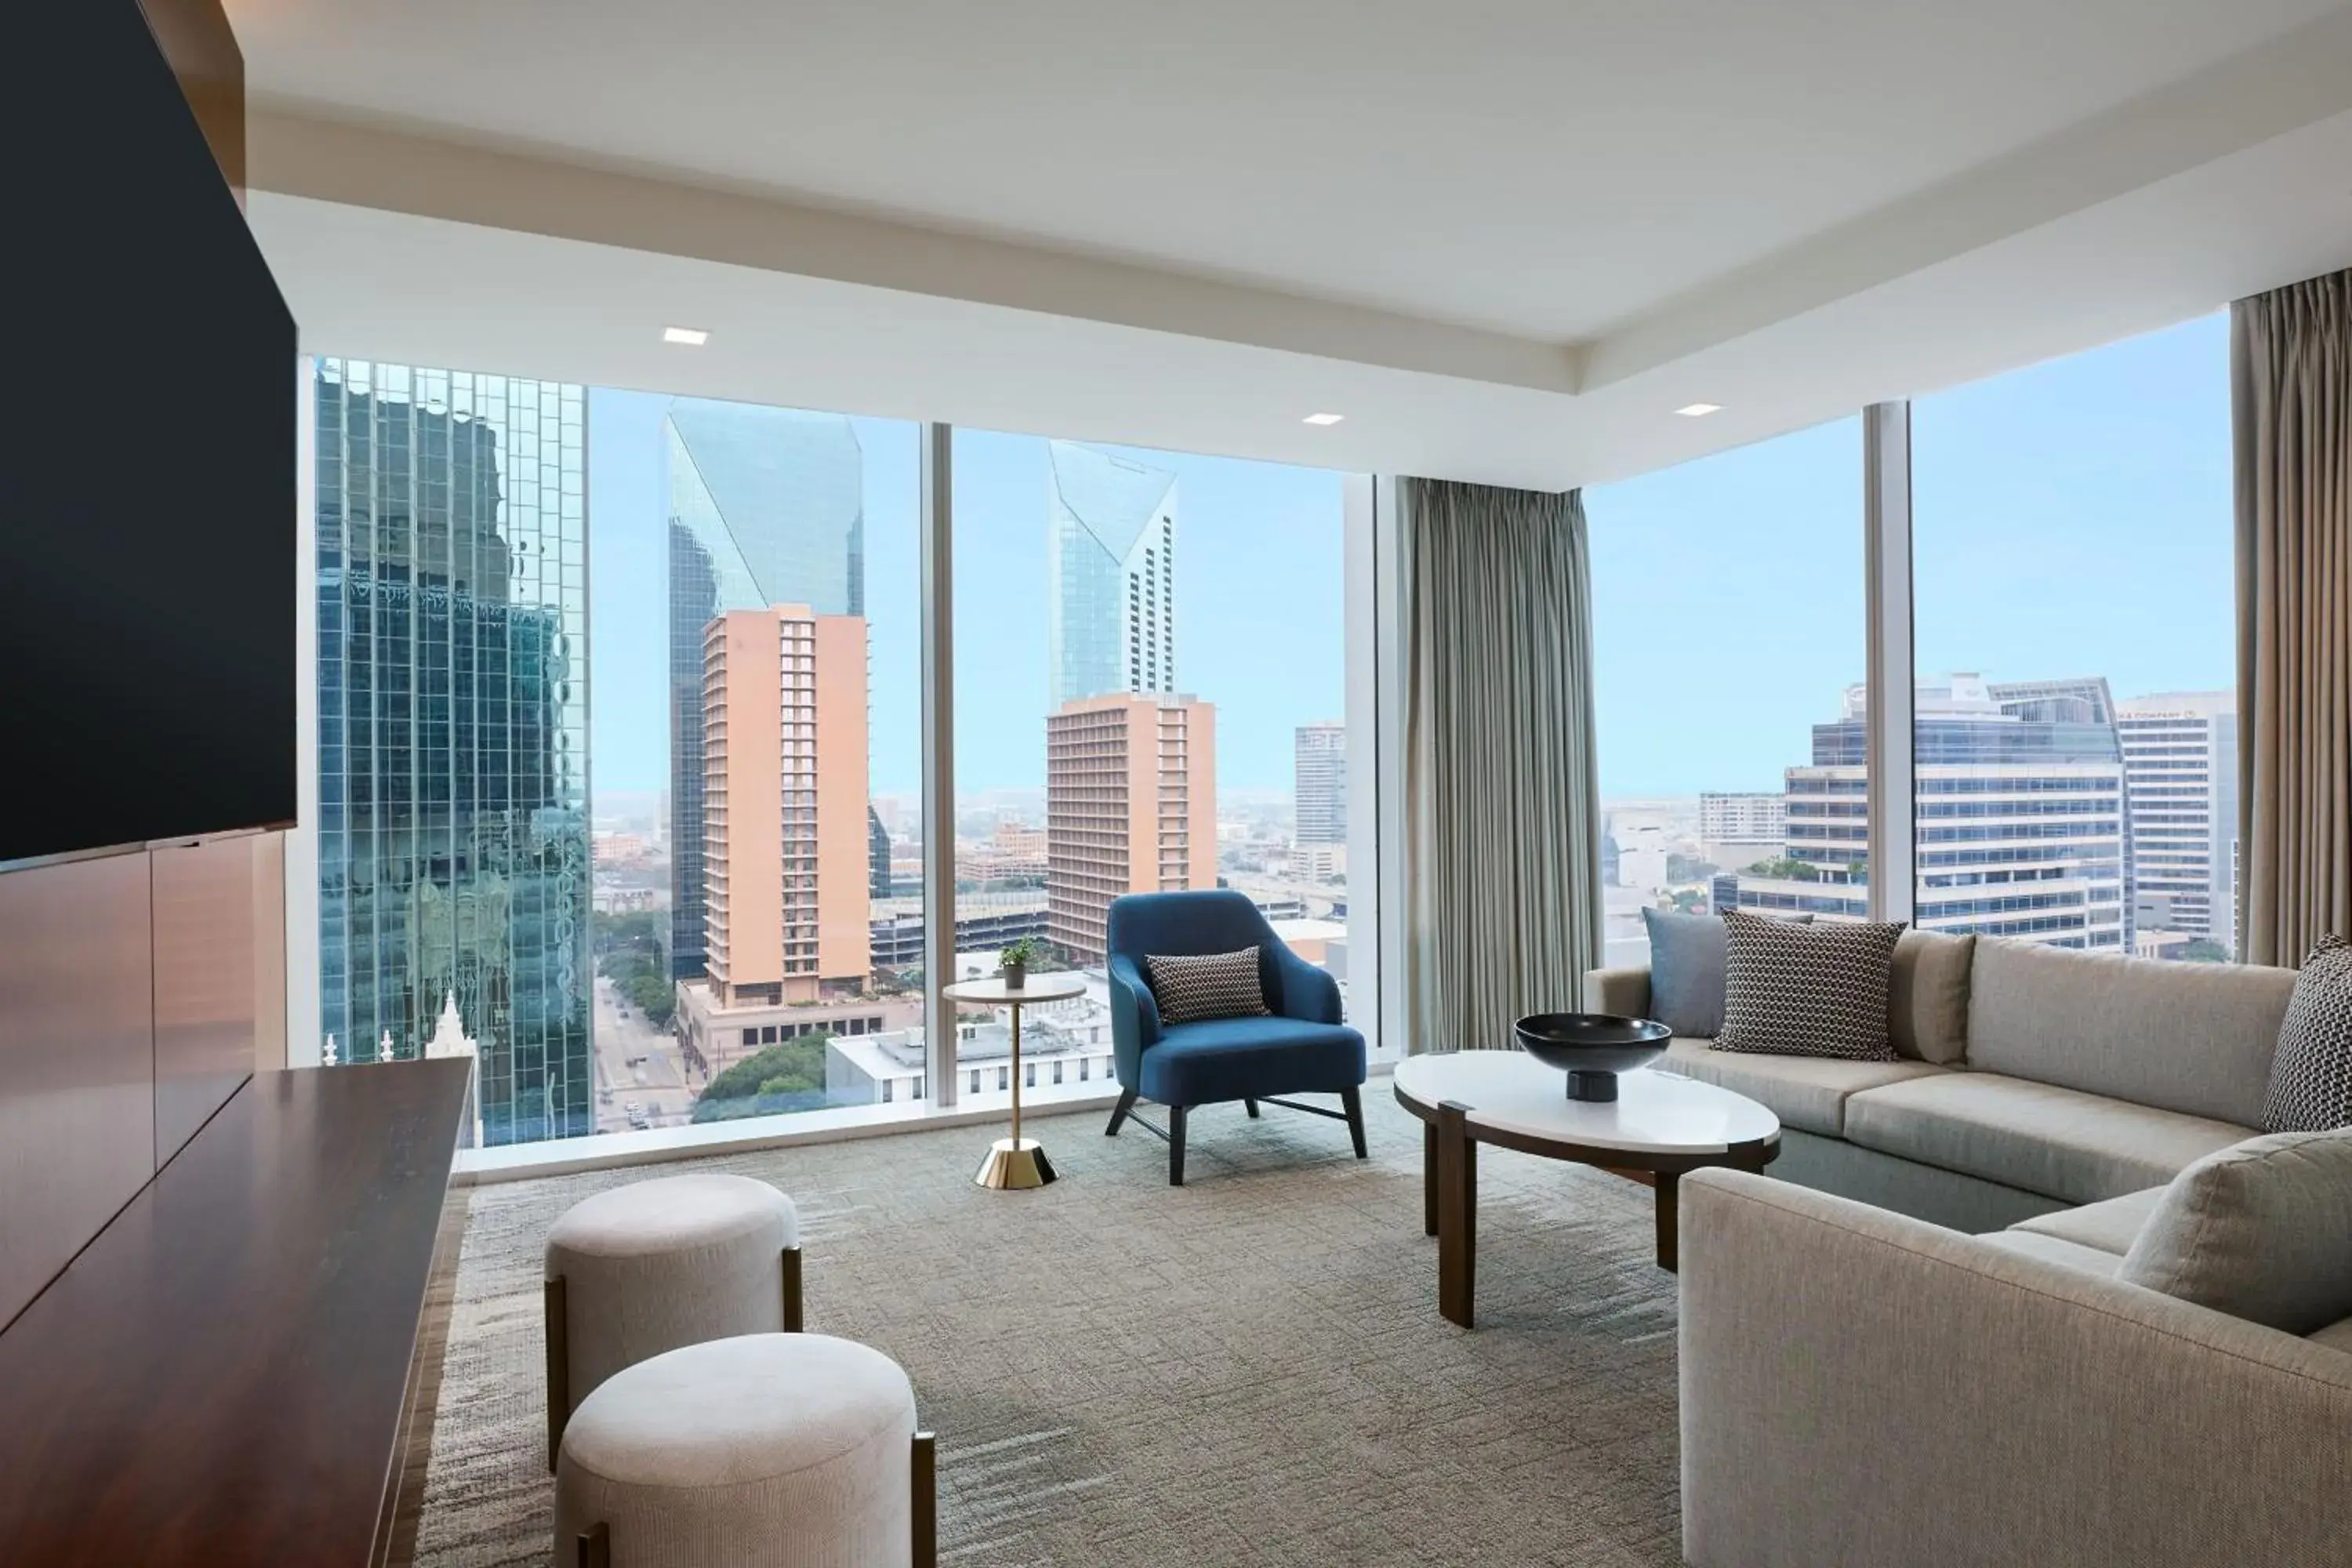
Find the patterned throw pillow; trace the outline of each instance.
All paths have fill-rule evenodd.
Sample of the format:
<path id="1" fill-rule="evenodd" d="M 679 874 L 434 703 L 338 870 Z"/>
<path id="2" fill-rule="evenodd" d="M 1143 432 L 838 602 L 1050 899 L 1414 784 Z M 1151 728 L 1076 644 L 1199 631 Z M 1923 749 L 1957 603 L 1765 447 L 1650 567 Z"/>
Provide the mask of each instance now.
<path id="1" fill-rule="evenodd" d="M 1733 910 L 1723 915 L 1727 939 L 1725 1018 L 1712 1048 L 1727 1051 L 1879 1060 L 1895 1058 L 1887 1023 L 1893 951 L 1905 927 L 1900 923 L 1797 925 Z"/>
<path id="2" fill-rule="evenodd" d="M 2316 1131 L 2352 1126 L 2352 943 L 2332 933 L 2321 937 L 2300 969 L 2280 1031 L 2264 1112 L 2264 1127 L 2269 1131 Z"/>
<path id="3" fill-rule="evenodd" d="M 1255 946 L 1221 954 L 1145 957 L 1144 969 L 1164 1025 L 1172 1025 L 1232 1017 L 1268 1016 L 1259 982 L 1259 951 Z"/>

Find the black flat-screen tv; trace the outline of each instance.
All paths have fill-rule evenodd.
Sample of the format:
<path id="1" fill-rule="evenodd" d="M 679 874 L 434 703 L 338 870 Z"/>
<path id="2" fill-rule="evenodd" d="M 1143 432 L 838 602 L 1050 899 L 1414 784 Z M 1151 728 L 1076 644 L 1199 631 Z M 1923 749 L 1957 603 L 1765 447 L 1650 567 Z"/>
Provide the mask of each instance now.
<path id="1" fill-rule="evenodd" d="M 5 252 L 9 317 L 0 345 L 6 414 L 0 421 L 0 861 L 292 822 L 296 812 L 298 349 L 294 324 L 230 187 L 134 0 L 81 0 L 40 7 L 4 26 L 27 50 L 10 71 L 11 124 L 34 129 L 16 142 L 1 202 L 13 210 Z"/>

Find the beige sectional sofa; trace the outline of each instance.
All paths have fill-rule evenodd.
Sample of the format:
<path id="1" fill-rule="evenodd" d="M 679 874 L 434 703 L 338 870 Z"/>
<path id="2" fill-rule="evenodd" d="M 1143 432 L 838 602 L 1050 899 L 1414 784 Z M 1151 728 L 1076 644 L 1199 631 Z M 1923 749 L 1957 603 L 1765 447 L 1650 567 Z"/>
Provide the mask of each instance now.
<path id="1" fill-rule="evenodd" d="M 1979 1231 L 2160 1185 L 2198 1157 L 2252 1135 L 2259 1121 L 2279 1026 L 2294 985 L 2290 970 L 2131 960 L 2014 942 L 1912 931 L 1897 945 L 1889 1028 L 1899 1060 L 1870 1062 L 1713 1052 L 1706 1040 L 1675 1038 L 1660 1067 L 1745 1093 L 1776 1111 L 1785 1130 L 1774 1176 L 1959 1229 Z M 1596 971 L 1591 1004 L 1601 1011 L 1642 1016 L 1650 1006 L 1647 969 Z"/>
<path id="2" fill-rule="evenodd" d="M 2352 1555 L 2352 1319 L 2302 1338 L 2116 1279 L 2117 1269 L 2171 1178 L 2201 1156 L 2254 1135 L 2293 975 L 2286 971 L 2147 962 L 1915 932 L 1903 939 L 1890 1028 L 1902 1059 L 1886 1064 L 1733 1055 L 1677 1039 L 1664 1066 L 1757 1098 L 1781 1116 L 1785 1152 L 1768 1176 L 1698 1172 L 1681 1184 L 1680 1376 L 1685 1554 L 1702 1568 L 1781 1564 L 2341 1564 Z M 1648 1002 L 1646 971 L 1601 971 L 1595 1006 L 1639 1014 Z"/>

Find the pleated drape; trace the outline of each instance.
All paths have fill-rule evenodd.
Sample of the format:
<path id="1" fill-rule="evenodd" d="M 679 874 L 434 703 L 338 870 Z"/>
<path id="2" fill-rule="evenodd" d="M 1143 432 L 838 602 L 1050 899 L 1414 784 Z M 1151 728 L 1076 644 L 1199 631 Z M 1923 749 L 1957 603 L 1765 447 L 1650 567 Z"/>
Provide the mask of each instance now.
<path id="1" fill-rule="evenodd" d="M 2252 963 L 2297 965 L 2321 933 L 2352 934 L 2352 271 L 2343 271 L 2240 300 L 2232 308 L 2231 356 L 2235 450 L 2240 711 L 2240 956 Z"/>
<path id="2" fill-rule="evenodd" d="M 1406 583 L 1406 1050 L 1509 1047 L 1514 1019 L 1531 1012 L 1574 1009 L 1601 951 L 1599 808 L 1594 740 L 1589 552 L 1581 498 L 1439 481 L 1403 479 L 1398 484 Z"/>

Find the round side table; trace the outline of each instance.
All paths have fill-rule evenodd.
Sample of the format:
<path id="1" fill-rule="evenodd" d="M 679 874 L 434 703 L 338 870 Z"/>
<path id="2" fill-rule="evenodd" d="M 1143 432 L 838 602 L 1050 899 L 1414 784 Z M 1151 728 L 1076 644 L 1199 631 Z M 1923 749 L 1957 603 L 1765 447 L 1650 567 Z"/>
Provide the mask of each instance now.
<path id="1" fill-rule="evenodd" d="M 1011 1137 L 995 1140 L 974 1178 L 976 1185 L 997 1190 L 1038 1188 L 1054 1182 L 1056 1175 L 1037 1140 L 1023 1138 L 1021 1125 L 1022 1066 L 1021 1061 L 1022 1008 L 1026 1005 L 1073 999 L 1085 995 L 1084 984 L 1073 976 L 1031 976 L 1023 986 L 1009 986 L 1001 974 L 948 984 L 942 994 L 952 1001 L 1007 1008 L 1011 1016 L 1010 1083 L 1012 1095 Z"/>

